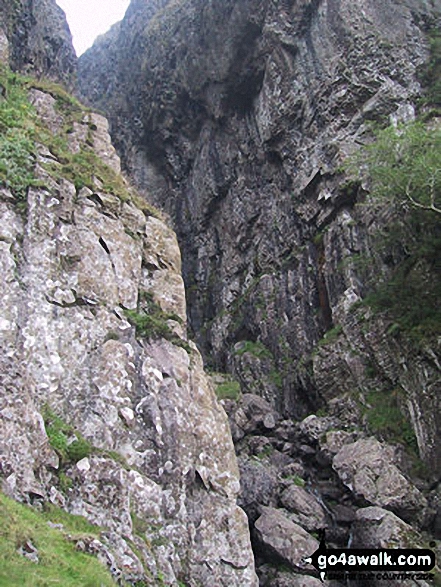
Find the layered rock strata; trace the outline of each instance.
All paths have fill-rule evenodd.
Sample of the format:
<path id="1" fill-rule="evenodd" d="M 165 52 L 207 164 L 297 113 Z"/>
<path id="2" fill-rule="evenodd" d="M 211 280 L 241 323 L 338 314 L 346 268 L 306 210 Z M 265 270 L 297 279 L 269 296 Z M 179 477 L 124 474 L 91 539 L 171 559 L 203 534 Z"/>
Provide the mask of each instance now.
<path id="1" fill-rule="evenodd" d="M 429 58 L 428 32 L 439 25 L 439 7 L 415 0 L 376 2 L 370 0 L 301 2 L 217 1 L 184 0 L 180 2 L 132 3 L 125 19 L 80 59 L 80 93 L 109 114 L 117 148 L 125 166 L 141 189 L 149 190 L 155 202 L 171 214 L 183 252 L 183 275 L 187 286 L 189 322 L 211 367 L 235 373 L 244 391 L 262 395 L 282 414 L 301 419 L 344 393 L 365 403 L 367 391 L 400 389 L 400 408 L 411 423 L 422 458 L 433 469 L 440 472 L 440 430 L 434 414 L 438 408 L 439 345 L 434 339 L 416 347 L 402 335 L 388 336 L 393 322 L 356 307 L 380 277 L 386 278 L 406 254 L 402 247 L 379 247 L 378 235 L 387 233 L 401 212 L 388 207 L 365 205 L 366 186 L 349 185 L 338 170 L 345 157 L 369 136 L 371 126 L 414 119 L 422 92 L 419 70 Z"/>
<path id="2" fill-rule="evenodd" d="M 33 174 L 26 179 L 8 175 L 0 192 L 0 265 L 1 269 L 0 354 L 0 476 L 2 492 L 18 500 L 43 507 L 47 502 L 84 517 L 101 529 L 100 538 L 78 545 L 87 552 L 94 553 L 108 565 L 117 583 L 139 584 L 253 586 L 257 584 L 246 516 L 236 503 L 239 486 L 238 469 L 227 419 L 205 374 L 199 352 L 186 334 L 186 307 L 179 248 L 174 232 L 141 200 L 119 174 L 120 163 L 108 135 L 106 119 L 85 110 L 60 88 L 6 75 L 4 85 L 8 98 L 26 90 L 31 106 L 27 111 L 35 143 L 23 142 L 21 148 L 31 148 L 27 158 Z M 2 160 L 6 157 L 2 142 Z"/>

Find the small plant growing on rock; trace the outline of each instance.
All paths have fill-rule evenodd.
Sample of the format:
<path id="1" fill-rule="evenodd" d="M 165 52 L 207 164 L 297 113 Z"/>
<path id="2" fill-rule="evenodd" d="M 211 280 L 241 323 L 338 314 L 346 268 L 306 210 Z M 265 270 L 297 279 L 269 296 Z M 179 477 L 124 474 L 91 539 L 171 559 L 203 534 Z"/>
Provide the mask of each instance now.
<path id="1" fill-rule="evenodd" d="M 43 418 L 45 423 L 46 431 L 50 444 L 60 457 L 63 462 L 76 462 L 90 455 L 94 449 L 91 443 L 75 431 L 73 427 L 65 422 L 58 416 L 47 406 L 43 409 Z"/>
<path id="2" fill-rule="evenodd" d="M 128 320 L 135 328 L 137 336 L 148 339 L 154 339 L 163 338 L 185 349 L 187 353 L 191 353 L 191 347 L 188 342 L 180 338 L 172 329 L 168 323 L 169 319 L 182 324 L 182 319 L 176 314 L 163 311 L 159 304 L 155 300 L 150 292 L 142 292 L 140 295 L 139 305 L 137 310 L 126 309 L 124 312 Z"/>

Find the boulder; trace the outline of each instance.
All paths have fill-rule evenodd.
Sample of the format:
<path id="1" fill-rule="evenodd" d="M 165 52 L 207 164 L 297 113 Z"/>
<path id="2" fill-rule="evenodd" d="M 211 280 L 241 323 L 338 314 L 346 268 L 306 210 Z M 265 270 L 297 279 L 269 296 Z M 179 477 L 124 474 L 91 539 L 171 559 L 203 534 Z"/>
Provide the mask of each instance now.
<path id="1" fill-rule="evenodd" d="M 391 512 L 378 507 L 367 507 L 357 511 L 355 522 L 352 526 L 352 535 L 351 548 L 376 548 L 403 549 L 428 548 L 421 535 L 410 526 Z M 372 581 L 362 582 L 370 587 L 429 587 L 431 583 L 422 579 L 416 580 L 409 578 L 396 577 L 393 572 L 383 573 Z"/>
<path id="2" fill-rule="evenodd" d="M 259 396 L 254 394 L 244 394 L 239 402 L 235 411 L 229 416 L 233 426 L 239 428 L 244 433 L 253 433 L 274 430 L 278 418 L 278 414 L 270 404 L 266 400 Z"/>
<path id="3" fill-rule="evenodd" d="M 238 503 L 247 513 L 251 520 L 255 520 L 258 516 L 258 512 L 261 505 L 266 506 L 276 506 L 279 487 L 279 482 L 276 469 L 270 465 L 256 459 L 249 459 L 245 457 L 239 457 L 239 469 L 241 477 L 241 491 L 239 496 Z"/>
<path id="4" fill-rule="evenodd" d="M 394 448 L 389 445 L 381 443 L 374 436 L 354 443 L 344 445 L 333 459 L 333 467 L 344 484 L 358 497 L 362 497 L 373 505 L 392 510 L 405 520 L 422 523 L 425 519 L 426 515 L 427 502 L 424 496 L 404 475 L 395 464 L 396 458 Z"/>
<path id="5" fill-rule="evenodd" d="M 312 571 L 312 567 L 304 562 L 304 558 L 313 554 L 318 547 L 318 541 L 309 534 L 300 526 L 289 519 L 278 509 L 263 506 L 261 515 L 255 523 L 254 532 L 256 540 L 263 552 L 265 557 L 281 560 L 293 568 L 303 572 Z"/>
<path id="6" fill-rule="evenodd" d="M 326 514 L 324 509 L 315 496 L 302 487 L 293 484 L 284 490 L 280 497 L 280 501 L 283 507 L 291 513 L 290 518 L 308 531 L 315 531 L 326 527 L 327 523 Z"/>

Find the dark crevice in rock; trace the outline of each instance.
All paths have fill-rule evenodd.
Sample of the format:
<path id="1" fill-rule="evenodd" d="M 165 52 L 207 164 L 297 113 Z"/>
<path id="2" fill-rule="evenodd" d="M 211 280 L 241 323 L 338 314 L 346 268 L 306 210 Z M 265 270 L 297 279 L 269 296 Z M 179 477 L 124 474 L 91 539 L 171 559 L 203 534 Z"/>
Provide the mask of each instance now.
<path id="1" fill-rule="evenodd" d="M 103 249 L 104 249 L 106 253 L 110 255 L 110 251 L 107 244 L 106 244 L 105 240 L 101 237 L 99 237 L 99 243 Z"/>

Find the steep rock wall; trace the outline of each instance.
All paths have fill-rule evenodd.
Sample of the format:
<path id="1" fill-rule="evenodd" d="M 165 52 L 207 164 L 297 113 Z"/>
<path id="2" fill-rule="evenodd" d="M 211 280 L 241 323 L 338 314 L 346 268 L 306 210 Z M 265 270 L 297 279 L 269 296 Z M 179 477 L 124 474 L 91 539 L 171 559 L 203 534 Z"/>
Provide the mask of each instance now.
<path id="1" fill-rule="evenodd" d="M 0 5 L 0 35 L 6 36 L 8 43 L 8 60 L 12 69 L 61 82 L 68 87 L 72 88 L 75 83 L 77 62 L 75 52 L 72 45 L 72 38 L 64 13 L 54 0 L 1 0 Z"/>
<path id="2" fill-rule="evenodd" d="M 116 146 L 127 169 L 139 187 L 172 216 L 182 248 L 190 324 L 213 367 L 233 371 L 246 391 L 263 395 L 279 412 L 300 418 L 346 393 L 351 406 L 370 389 L 402 389 L 401 407 L 411 420 L 422 458 L 438 473 L 441 469 L 439 448 L 440 431 L 436 416 L 440 345 L 435 340 L 418 349 L 401 337 L 388 337 L 390 323 L 365 311 L 350 311 L 366 294 L 376 275 L 386 275 L 401 253 L 376 248 L 376 235 L 395 219 L 393 210 L 360 206 L 366 194 L 360 187 L 349 188 L 337 171 L 343 159 L 367 135 L 372 122 L 411 120 L 422 91 L 417 70 L 429 57 L 427 30 L 439 20 L 439 7 L 418 1 L 331 0 L 262 2 L 258 0 L 205 2 L 189 0 L 150 5 L 155 9 L 144 17 L 142 3 L 132 3 L 131 12 L 113 31 L 80 59 L 80 93 L 109 114 Z M 355 261 L 364 258 L 364 269 Z M 321 340 L 326 331 L 333 335 Z"/>
<path id="3" fill-rule="evenodd" d="M 96 555 L 109 566 L 115 580 L 144 585 L 211 584 L 240 587 L 257 584 L 245 513 L 236 506 L 239 478 L 228 421 L 203 370 L 202 360 L 195 345 L 187 341 L 185 296 L 179 248 L 174 234 L 119 176 L 120 163 L 108 135 L 106 119 L 85 110 L 59 87 L 11 75 L 2 69 L 2 86 L 9 105 L 28 118 L 0 118 L 3 129 L 1 156 L 15 175 L 3 171 L 0 193 L 0 266 L 2 270 L 0 328 L 0 477 L 2 491 L 20 501 L 41 505 L 52 503 L 101 527 L 100 540 L 85 538 L 77 547 Z M 25 178 L 16 176 L 15 151 L 4 149 L 6 140 L 13 141 L 29 169 Z M 24 140 L 29 130 L 36 143 Z"/>

